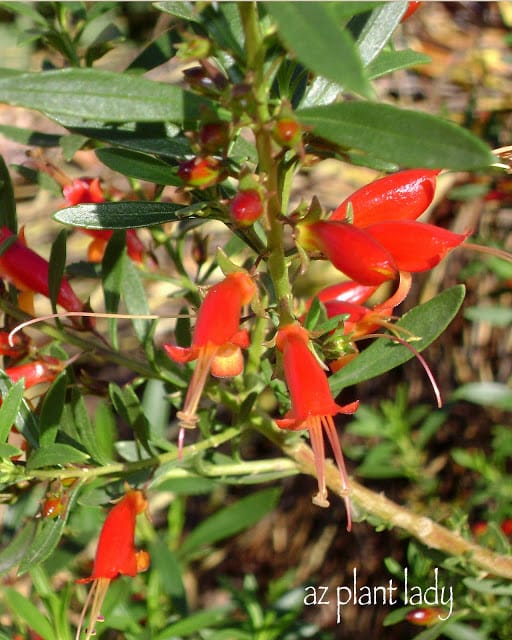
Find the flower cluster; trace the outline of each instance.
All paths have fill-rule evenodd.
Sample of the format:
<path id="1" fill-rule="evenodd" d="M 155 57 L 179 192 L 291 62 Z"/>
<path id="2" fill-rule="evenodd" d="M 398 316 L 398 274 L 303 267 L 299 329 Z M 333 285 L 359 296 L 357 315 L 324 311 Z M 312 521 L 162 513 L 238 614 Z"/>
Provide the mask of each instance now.
<path id="1" fill-rule="evenodd" d="M 356 340 L 390 324 L 394 308 L 402 302 L 409 292 L 413 273 L 431 269 L 451 250 L 461 244 L 467 237 L 417 220 L 433 202 L 438 170 L 403 170 L 375 181 L 352 194 L 324 220 L 314 211 L 294 223 L 297 241 L 304 250 L 328 260 L 349 279 L 320 291 L 317 297 L 325 307 L 328 317 L 345 316 L 343 331 L 353 347 L 329 365 L 335 371 L 357 356 Z M 341 495 L 347 506 L 348 530 L 351 526 L 348 477 L 334 421 L 336 414 L 352 414 L 357 408 L 357 402 L 339 406 L 332 397 L 325 368 L 314 352 L 310 334 L 298 321 L 288 321 L 279 326 L 274 342 L 281 355 L 285 380 L 290 394 L 291 408 L 284 418 L 276 420 L 277 427 L 287 430 L 305 430 L 310 434 L 319 488 L 312 501 L 319 506 L 328 506 L 325 472 L 324 433 L 328 439 L 339 471 Z M 190 348 L 164 344 L 167 354 L 179 364 L 197 360 L 182 410 L 177 414 L 180 422 L 179 453 L 181 457 L 185 428 L 195 427 L 197 420 L 197 409 L 209 373 L 222 377 L 237 376 L 243 369 L 241 348 L 249 346 L 248 331 L 240 328 L 241 309 L 255 296 L 256 286 L 247 273 L 239 271 L 228 274 L 223 281 L 209 289 L 198 312 L 192 343 Z M 394 289 L 387 299 L 371 307 L 363 306 L 383 283 L 394 283 Z M 232 208 L 252 196 L 253 192 L 241 190 L 231 203 Z M 254 190 L 257 218 L 261 214 L 260 195 Z"/>

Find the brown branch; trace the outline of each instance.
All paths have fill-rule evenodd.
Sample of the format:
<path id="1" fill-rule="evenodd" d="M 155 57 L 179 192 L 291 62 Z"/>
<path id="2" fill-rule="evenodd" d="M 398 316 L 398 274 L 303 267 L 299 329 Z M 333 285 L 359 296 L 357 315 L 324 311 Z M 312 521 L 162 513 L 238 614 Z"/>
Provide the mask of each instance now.
<path id="1" fill-rule="evenodd" d="M 436 523 L 430 518 L 416 514 L 388 499 L 383 494 L 372 491 L 352 479 L 349 486 L 350 498 L 360 506 L 363 511 L 377 517 L 392 526 L 402 529 L 428 547 L 439 550 L 451 556 L 458 556 L 466 554 L 473 563 L 491 574 L 512 580 L 512 558 L 494 553 L 464 538 L 460 535 Z M 295 444 L 289 447 L 281 441 L 280 445 L 285 453 L 295 461 L 303 472 L 316 476 L 313 453 L 310 447 L 305 444 Z M 331 461 L 326 461 L 326 479 L 328 487 L 335 493 L 340 495 L 341 487 L 339 472 Z"/>

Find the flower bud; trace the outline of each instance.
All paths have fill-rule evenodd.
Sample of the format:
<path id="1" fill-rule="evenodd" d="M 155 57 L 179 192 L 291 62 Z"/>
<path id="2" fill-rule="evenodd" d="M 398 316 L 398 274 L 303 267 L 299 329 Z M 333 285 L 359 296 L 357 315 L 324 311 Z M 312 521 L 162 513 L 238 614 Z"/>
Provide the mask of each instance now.
<path id="1" fill-rule="evenodd" d="M 250 190 L 239 191 L 231 200 L 229 205 L 232 218 L 239 226 L 250 226 L 263 214 L 263 203 L 259 192 L 255 189 L 248 189 Z"/>
<path id="2" fill-rule="evenodd" d="M 301 142 L 302 130 L 300 123 L 294 118 L 289 116 L 285 116 L 279 118 L 274 124 L 272 131 L 272 135 L 275 141 L 282 147 L 295 147 Z"/>
<path id="3" fill-rule="evenodd" d="M 195 187 L 202 189 L 212 186 L 222 181 L 223 177 L 223 172 L 220 160 L 207 155 L 207 157 L 195 157 L 180 164 L 178 171 L 178 175 L 188 186 Z"/>

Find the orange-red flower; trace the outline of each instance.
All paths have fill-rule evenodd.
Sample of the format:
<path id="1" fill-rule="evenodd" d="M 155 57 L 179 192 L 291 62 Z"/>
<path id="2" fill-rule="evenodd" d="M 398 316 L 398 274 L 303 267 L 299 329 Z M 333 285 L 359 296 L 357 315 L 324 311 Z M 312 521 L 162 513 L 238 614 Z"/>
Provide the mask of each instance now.
<path id="1" fill-rule="evenodd" d="M 382 177 L 360 188 L 344 200 L 330 215 L 329 220 L 345 220 L 351 211 L 350 216 L 354 225 L 363 228 L 380 221 L 406 219 L 415 220 L 429 207 L 434 198 L 436 186 L 436 178 L 441 170 L 415 169 L 409 169 Z"/>
<path id="2" fill-rule="evenodd" d="M 242 307 L 251 301 L 256 291 L 256 286 L 248 274 L 242 271 L 229 273 L 224 280 L 209 289 L 199 309 L 192 339 L 192 345 L 186 348 L 167 344 L 163 346 L 171 359 L 179 363 L 186 363 L 194 360 L 198 361 L 190 382 L 183 409 L 178 415 L 181 425 L 179 440 L 179 450 L 181 454 L 185 428 L 194 428 L 197 421 L 196 410 L 209 372 L 216 377 L 232 377 L 240 374 L 243 369 L 243 360 L 241 348 L 247 348 L 249 344 L 248 331 L 239 329 Z"/>
<path id="3" fill-rule="evenodd" d="M 120 501 L 114 506 L 105 519 L 99 538 L 93 569 L 91 576 L 76 581 L 80 583 L 86 583 L 93 582 L 82 611 L 80 617 L 75 640 L 79 640 L 86 614 L 90 605 L 90 620 L 89 627 L 85 630 L 86 635 L 85 640 L 89 640 L 95 633 L 96 622 L 102 619 L 99 614 L 110 583 L 114 579 L 120 575 L 133 576 L 149 567 L 149 554 L 145 551 L 136 551 L 134 543 L 136 516 L 147 510 L 147 501 L 142 491 L 130 489 Z"/>
<path id="4" fill-rule="evenodd" d="M 313 502 L 319 506 L 325 507 L 329 506 L 327 494 L 325 475 L 324 430 L 330 443 L 340 474 L 342 493 L 347 509 L 347 530 L 351 529 L 350 503 L 348 493 L 348 477 L 333 417 L 338 414 L 352 414 L 357 410 L 358 401 L 343 406 L 336 403 L 331 393 L 326 374 L 315 356 L 309 348 L 309 336 L 306 330 L 298 324 L 292 324 L 279 329 L 276 340 L 276 346 L 282 353 L 284 373 L 291 399 L 291 409 L 284 418 L 275 421 L 280 428 L 291 430 L 308 430 L 314 455 L 318 484 L 318 492 L 313 498 Z"/>
<path id="5" fill-rule="evenodd" d="M 50 298 L 48 279 L 49 265 L 47 261 L 25 245 L 23 238 L 17 237 L 5 226 L 0 228 L 0 242 L 9 241 L 9 246 L 0 256 L 0 277 L 5 278 L 23 293 L 40 293 Z M 68 311 L 83 311 L 84 307 L 65 278 L 62 278 L 57 297 L 57 303 Z"/>
<path id="6" fill-rule="evenodd" d="M 358 190 L 348 198 L 333 212 L 328 220 L 305 219 L 297 225 L 297 240 L 308 251 L 319 251 L 339 270 L 356 282 L 371 286 L 395 279 L 399 272 L 418 272 L 431 269 L 452 249 L 461 244 L 469 234 L 457 234 L 434 225 L 421 223 L 416 220 L 431 203 L 434 195 L 436 170 L 407 170 L 382 178 Z"/>

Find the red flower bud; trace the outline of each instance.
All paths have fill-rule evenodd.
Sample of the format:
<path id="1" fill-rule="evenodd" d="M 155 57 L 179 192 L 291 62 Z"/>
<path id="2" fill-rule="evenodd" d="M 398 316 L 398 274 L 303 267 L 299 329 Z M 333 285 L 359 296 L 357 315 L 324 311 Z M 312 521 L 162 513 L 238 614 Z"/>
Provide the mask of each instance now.
<path id="1" fill-rule="evenodd" d="M 420 626 L 431 626 L 445 619 L 446 619 L 447 612 L 443 609 L 438 607 L 428 607 L 426 608 L 420 608 L 409 611 L 406 615 L 406 619 L 413 624 Z"/>
<path id="2" fill-rule="evenodd" d="M 294 147 L 301 141 L 302 129 L 298 121 L 291 117 L 280 117 L 275 123 L 272 130 L 272 135 L 275 141 L 280 145 L 284 147 Z"/>
<path id="3" fill-rule="evenodd" d="M 441 170 L 413 169 L 403 171 L 378 179 L 354 192 L 333 211 L 329 220 L 345 220 L 350 206 L 352 210 L 352 221 L 355 226 L 364 227 L 377 222 L 404 219 L 415 220 L 431 205 L 435 193 L 436 183 L 436 177 Z"/>
<path id="4" fill-rule="evenodd" d="M 263 203 L 259 192 L 254 189 L 249 189 L 237 193 L 230 201 L 230 211 L 233 219 L 239 226 L 250 226 L 263 214 Z"/>
<path id="5" fill-rule="evenodd" d="M 342 221 L 318 221 L 311 223 L 302 223 L 297 226 L 299 233 L 298 242 L 307 250 L 319 250 L 328 258 L 335 268 L 341 271 L 350 278 L 364 285 L 378 285 L 388 280 L 393 280 L 398 274 L 398 270 L 392 255 L 389 251 L 371 236 L 367 231 Z"/>
<path id="6" fill-rule="evenodd" d="M 215 185 L 223 179 L 223 173 L 220 160 L 209 156 L 205 157 L 196 157 L 181 163 L 178 169 L 178 175 L 188 186 L 195 187 L 202 189 Z"/>
<path id="7" fill-rule="evenodd" d="M 230 127 L 228 122 L 211 122 L 203 125 L 199 132 L 199 143 L 203 152 L 208 153 L 212 153 L 225 148 L 229 142 L 229 131 Z"/>

